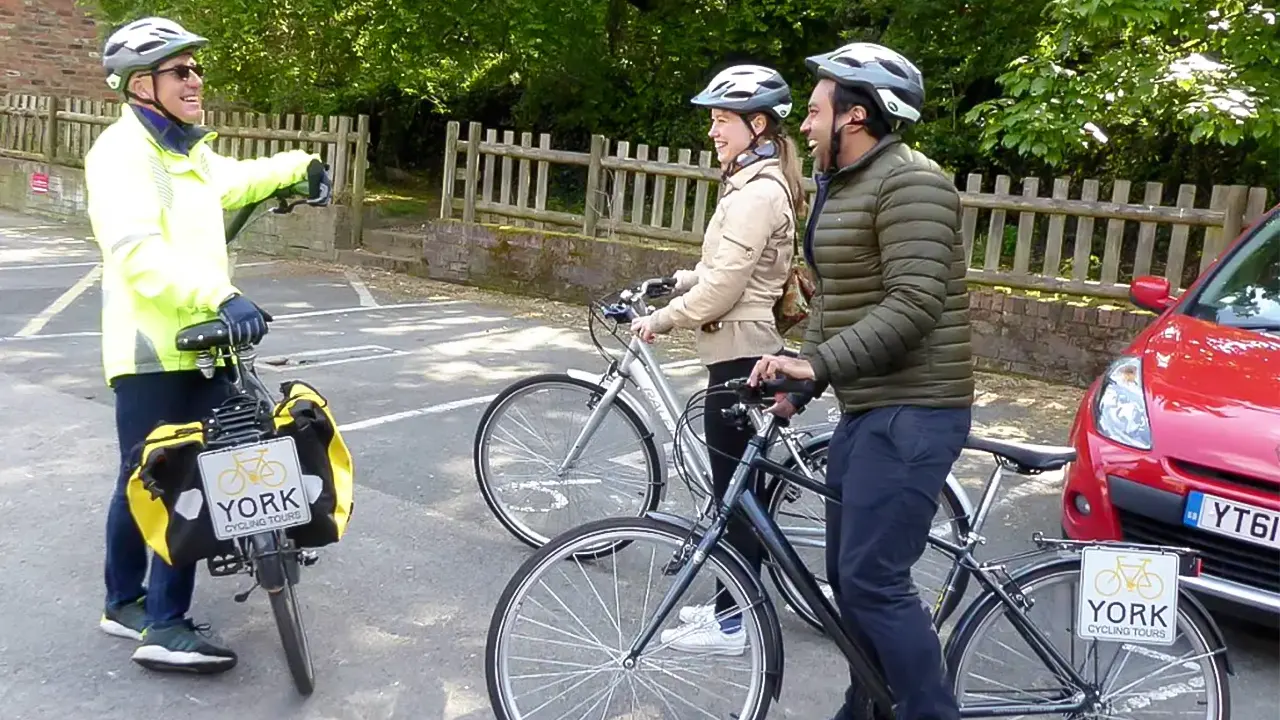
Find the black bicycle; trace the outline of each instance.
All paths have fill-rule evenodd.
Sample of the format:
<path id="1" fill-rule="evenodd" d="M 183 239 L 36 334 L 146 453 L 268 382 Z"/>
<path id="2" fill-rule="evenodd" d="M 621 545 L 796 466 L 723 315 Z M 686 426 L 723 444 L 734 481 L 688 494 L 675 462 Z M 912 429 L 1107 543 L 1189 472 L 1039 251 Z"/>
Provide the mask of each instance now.
<path id="1" fill-rule="evenodd" d="M 203 486 L 211 510 L 224 503 L 227 516 L 212 524 L 217 540 L 234 548 L 234 552 L 206 558 L 210 575 L 223 578 L 244 573 L 254 579 L 254 586 L 234 597 L 243 604 L 257 586 L 267 592 L 293 682 L 299 694 L 310 695 L 315 687 L 314 667 L 295 589 L 300 579 L 300 568 L 317 562 L 316 551 L 302 549 L 285 531 L 311 522 L 311 511 L 293 438 L 278 436 L 273 412 L 281 398 L 264 384 L 255 371 L 257 351 L 253 344 L 232 345 L 224 321 L 215 319 L 181 329 L 174 338 L 178 350 L 197 353 L 197 367 L 210 379 L 220 365 L 226 368 L 235 392 L 204 420 L 205 450 L 199 455 Z M 237 210 L 225 233 L 229 245 L 261 204 L 274 199 L 278 204 L 266 212 L 285 214 L 307 202 L 308 186 L 304 181 Z M 302 200 L 289 200 L 301 194 Z"/>
<path id="2" fill-rule="evenodd" d="M 775 608 L 761 581 L 732 547 L 720 542 L 730 516 L 738 515 L 751 525 L 769 555 L 804 598 L 871 697 L 867 716 L 893 718 L 893 696 L 874 657 L 840 622 L 838 612 L 746 482 L 752 469 L 826 495 L 824 487 L 766 457 L 783 421 L 763 411 L 776 392 L 809 391 L 812 384 L 785 380 L 749 387 L 743 379 L 711 391 L 737 393 L 738 402 L 730 412 L 748 415 L 758 428 L 724 497 L 711 513 L 695 520 L 658 512 L 590 522 L 559 535 L 520 565 L 503 591 L 492 615 L 486 647 L 486 677 L 492 709 L 501 720 L 547 717 L 764 718 L 782 690 L 783 637 Z M 1180 588 L 1178 578 L 1199 574 L 1199 558 L 1191 549 L 1116 542 L 1090 543 L 1048 538 L 1034 533 L 1035 550 L 989 562 L 975 561 L 971 548 L 930 535 L 928 545 L 949 555 L 983 590 L 964 610 L 944 647 L 944 660 L 964 717 L 1054 716 L 1077 719 L 1177 716 L 1179 705 L 1188 717 L 1221 720 L 1230 718 L 1229 665 L 1221 632 L 1197 599 Z M 667 627 L 668 620 L 707 575 L 713 575 L 733 603 L 713 618 Z M 1028 447 L 1003 442 L 997 454 L 1022 467 L 1062 460 Z M 676 650 L 682 638 L 698 631 L 713 622 L 729 641 Z M 1083 600 L 1073 611 L 1032 618 L 1066 584 L 1068 601 Z M 613 556 L 596 561 L 574 556 L 581 548 L 624 540 L 628 545 Z M 689 670 L 694 662 L 722 658 L 726 665 L 718 674 Z M 1125 671 L 1146 659 L 1157 667 L 1123 680 Z M 1046 555 L 1040 562 L 1010 572 L 1008 564 Z M 1023 685 L 1017 674 L 1038 668 L 1041 676 Z M 1050 640 L 1046 631 L 1066 630 L 1066 642 Z M 1134 689 L 1170 671 L 1153 689 Z M 1103 658 L 1104 641 L 1111 641 L 1117 654 Z M 624 610 L 639 610 L 635 621 L 624 621 Z M 666 590 L 652 590 L 654 580 L 671 583 Z M 675 682 L 676 691 L 657 687 L 662 680 Z M 608 620 L 597 625 L 587 623 L 594 613 Z M 612 589 L 596 586 L 611 579 Z"/>

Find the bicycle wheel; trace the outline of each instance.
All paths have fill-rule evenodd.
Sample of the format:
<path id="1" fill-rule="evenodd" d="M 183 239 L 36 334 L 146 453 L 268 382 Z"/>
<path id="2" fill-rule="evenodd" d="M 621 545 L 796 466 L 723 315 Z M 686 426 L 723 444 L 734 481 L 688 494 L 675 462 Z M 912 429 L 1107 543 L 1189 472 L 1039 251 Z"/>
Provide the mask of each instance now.
<path id="1" fill-rule="evenodd" d="M 663 481 L 658 449 L 644 420 L 620 400 L 612 403 L 573 464 L 561 473 L 557 469 L 607 390 L 598 384 L 558 373 L 538 375 L 507 386 L 489 405 L 480 420 L 474 441 L 473 456 L 477 481 L 487 506 L 503 526 L 521 542 L 538 549 L 565 529 L 604 517 L 639 516 L 658 507 Z M 524 405 L 547 400 L 558 400 L 562 409 L 524 409 Z M 554 437 L 550 440 L 541 438 L 527 442 L 520 435 L 532 435 L 539 429 Z M 584 549 L 587 556 L 603 556 L 618 548 Z M 511 447 L 513 458 L 504 459 L 501 451 Z"/>
<path id="2" fill-rule="evenodd" d="M 268 594 L 272 611 L 279 633 L 288 667 L 297 691 L 305 697 L 314 691 L 314 668 L 310 654 L 308 640 L 298 604 L 295 586 L 299 577 L 299 568 L 297 556 L 292 550 L 292 541 L 282 539 L 280 534 L 272 532 L 252 537 L 257 556 L 254 560 L 259 576 L 259 581 Z"/>
<path id="3" fill-rule="evenodd" d="M 781 529 L 817 580 L 823 593 L 832 598 L 831 588 L 826 579 L 825 532 L 825 499 L 813 492 L 784 480 L 778 480 L 765 502 L 770 516 Z M 952 557 L 929 545 L 912 570 L 922 600 L 932 608 L 937 603 L 948 574 L 954 566 L 956 573 L 955 590 L 947 595 L 937 615 L 936 625 L 940 627 L 960 603 L 969 583 L 969 572 L 956 564 Z M 961 536 L 969 530 L 969 523 L 960 500 L 949 485 L 945 485 L 938 499 L 939 507 L 930 533 L 958 544 Z M 768 563 L 769 575 L 789 608 L 814 629 L 822 630 L 822 625 L 792 582 L 775 563 Z M 809 449 L 807 464 L 820 481 L 824 480 L 829 441 L 820 441 Z M 795 467 L 794 458 L 784 465 Z"/>
<path id="4" fill-rule="evenodd" d="M 1201 609 L 1188 600 L 1184 591 L 1175 623 L 1179 637 L 1169 646 L 1145 644 L 1127 638 L 1109 642 L 1080 638 L 1075 633 L 1081 565 L 1079 556 L 1052 560 L 1018 571 L 1004 588 L 1018 587 L 1033 604 L 1025 614 L 1091 687 L 1079 689 L 1065 677 L 1059 677 L 1037 654 L 1012 618 L 1012 610 L 989 591 L 978 597 L 961 617 L 946 649 L 946 662 L 961 707 L 992 709 L 989 716 L 1014 714 L 994 708 L 1069 700 L 1079 692 L 1097 691 L 1100 703 L 1081 717 L 1225 720 L 1231 716 L 1225 658 Z M 1057 598 L 1069 602 L 1067 610 L 1047 610 Z M 1056 630 L 1066 635 L 1065 640 L 1053 637 Z M 1022 679 L 1039 669 L 1035 680 Z"/>
<path id="5" fill-rule="evenodd" d="M 741 653 L 701 654 L 702 647 L 683 651 L 672 646 L 686 630 L 678 621 L 679 599 L 663 624 L 666 631 L 655 634 L 631 667 L 625 667 L 623 659 L 674 580 L 675 571 L 667 572 L 663 566 L 674 558 L 692 555 L 685 543 L 690 534 L 681 527 L 650 518 L 612 518 L 585 524 L 560 536 L 527 559 L 513 575 L 495 606 L 487 636 L 485 670 L 491 706 L 498 720 L 545 717 L 728 718 L 763 720 L 776 693 L 781 671 L 781 642 L 777 619 L 758 582 L 720 545 L 711 551 L 684 596 L 711 592 L 718 579 L 741 612 Z M 603 561 L 573 560 L 581 548 L 603 544 L 627 545 Z M 691 668 L 694 662 L 722 662 L 712 673 Z M 536 633 L 548 637 L 532 648 Z M 671 683 L 676 689 L 658 688 L 658 682 Z M 597 587 L 596 581 L 609 582 L 613 587 Z M 658 588 L 651 587 L 654 580 L 668 584 Z"/>

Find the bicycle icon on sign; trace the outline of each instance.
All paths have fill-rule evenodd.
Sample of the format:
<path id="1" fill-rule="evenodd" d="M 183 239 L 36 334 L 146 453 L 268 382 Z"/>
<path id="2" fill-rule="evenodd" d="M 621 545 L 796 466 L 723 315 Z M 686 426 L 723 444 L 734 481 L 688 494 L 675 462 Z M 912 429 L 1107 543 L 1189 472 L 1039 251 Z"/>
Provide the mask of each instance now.
<path id="1" fill-rule="evenodd" d="M 234 466 L 220 473 L 218 479 L 218 488 L 227 495 L 234 496 L 241 494 L 249 484 L 260 485 L 273 489 L 284 484 L 287 472 L 284 466 L 276 461 L 268 461 L 265 457 L 270 448 L 263 448 L 249 453 L 233 453 Z M 256 458 L 246 461 L 241 458 L 245 454 L 256 456 Z"/>
<path id="2" fill-rule="evenodd" d="M 1144 599 L 1151 601 L 1160 597 L 1164 590 L 1164 583 L 1158 575 L 1148 571 L 1147 566 L 1151 562 L 1150 558 L 1143 560 L 1139 563 L 1124 563 L 1122 557 L 1117 557 L 1115 569 L 1102 570 L 1095 578 L 1095 588 L 1099 594 L 1105 597 L 1115 596 L 1122 588 L 1136 592 Z"/>

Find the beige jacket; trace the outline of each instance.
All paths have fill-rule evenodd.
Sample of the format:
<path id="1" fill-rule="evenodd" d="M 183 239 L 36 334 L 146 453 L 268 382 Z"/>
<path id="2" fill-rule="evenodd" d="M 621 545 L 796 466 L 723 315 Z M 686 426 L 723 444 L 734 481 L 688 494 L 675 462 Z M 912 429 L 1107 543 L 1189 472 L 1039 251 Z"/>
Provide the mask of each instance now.
<path id="1" fill-rule="evenodd" d="M 725 181 L 721 198 L 705 232 L 700 260 L 693 271 L 678 271 L 676 292 L 685 291 L 651 316 L 651 328 L 658 333 L 668 333 L 672 328 L 697 329 L 697 346 L 704 365 L 777 352 L 783 344 L 774 322 L 773 306 L 781 295 L 792 263 L 796 222 L 793 207 L 784 189 L 785 181 L 778 159 L 764 159 L 736 172 Z"/>

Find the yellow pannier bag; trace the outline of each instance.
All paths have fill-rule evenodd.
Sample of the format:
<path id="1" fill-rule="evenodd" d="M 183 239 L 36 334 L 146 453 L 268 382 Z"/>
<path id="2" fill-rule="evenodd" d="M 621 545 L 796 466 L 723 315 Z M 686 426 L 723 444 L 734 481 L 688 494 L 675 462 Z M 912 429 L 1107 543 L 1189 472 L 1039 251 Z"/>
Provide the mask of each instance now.
<path id="1" fill-rule="evenodd" d="M 162 424 L 151 431 L 142 446 L 140 459 L 127 482 L 126 495 L 130 511 L 148 546 L 170 565 L 184 566 L 206 558 L 236 554 L 234 543 L 216 539 L 197 459 L 206 448 L 206 432 L 202 421 L 182 424 Z M 285 534 L 303 548 L 322 547 L 339 541 L 345 533 L 353 508 L 353 461 L 325 399 L 312 387 L 296 380 L 281 386 L 285 396 L 273 410 L 274 433 L 266 438 L 291 436 L 296 448 L 311 511 L 311 522 L 286 529 Z"/>

